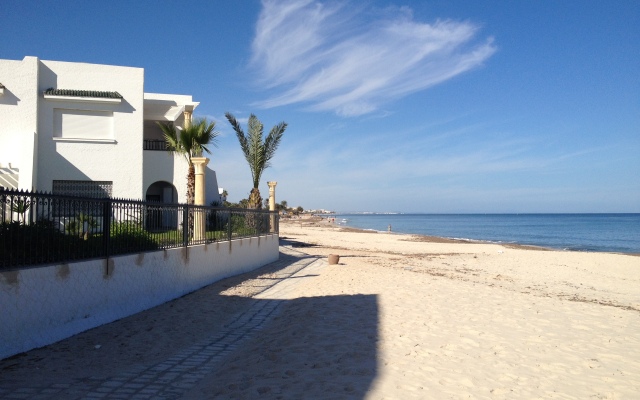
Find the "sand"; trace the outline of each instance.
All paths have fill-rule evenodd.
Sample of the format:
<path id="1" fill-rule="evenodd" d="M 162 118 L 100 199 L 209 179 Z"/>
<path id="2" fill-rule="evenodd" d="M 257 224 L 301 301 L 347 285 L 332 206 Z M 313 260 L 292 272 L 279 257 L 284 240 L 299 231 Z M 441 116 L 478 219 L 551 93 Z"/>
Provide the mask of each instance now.
<path id="1" fill-rule="evenodd" d="M 523 398 L 635 399 L 640 392 L 640 257 L 618 254 L 553 251 L 383 233 L 367 233 L 307 219 L 281 222 L 281 238 L 287 254 L 322 259 L 299 272 L 271 267 L 219 282 L 178 300 L 9 360 L 0 361 L 0 386 L 27 387 L 37 381 L 43 385 L 98 376 L 109 377 L 133 365 L 159 363 L 181 349 L 226 327 L 242 310 L 257 301 L 282 301 L 277 313 L 239 347 L 222 359 L 214 371 L 185 388 L 178 398 L 190 399 L 213 398 L 449 399 L 472 398 L 504 399 Z M 328 254 L 340 254 L 339 265 L 326 264 Z"/>
<path id="2" fill-rule="evenodd" d="M 416 236 L 348 231 L 321 223 L 296 221 L 281 223 L 281 236 L 305 253 L 319 255 L 340 254 L 340 264 L 327 266 L 318 276 L 296 287 L 285 309 L 250 345 L 232 355 L 223 370 L 190 392 L 190 399 L 214 395 L 230 398 L 252 398 L 260 394 L 270 398 L 364 398 L 368 399 L 553 398 L 603 399 L 638 398 L 640 391 L 640 257 L 614 254 L 566 252 L 513 248 L 490 244 L 464 243 L 445 240 L 428 241 Z"/>

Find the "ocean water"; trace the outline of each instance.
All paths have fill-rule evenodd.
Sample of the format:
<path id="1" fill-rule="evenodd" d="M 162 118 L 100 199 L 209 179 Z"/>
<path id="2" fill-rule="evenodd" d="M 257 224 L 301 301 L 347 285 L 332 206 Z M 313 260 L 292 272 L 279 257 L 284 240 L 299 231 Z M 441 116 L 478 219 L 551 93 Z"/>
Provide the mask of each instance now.
<path id="1" fill-rule="evenodd" d="M 352 227 L 386 232 L 390 224 L 394 233 L 408 233 L 443 237 L 540 246 L 557 249 L 584 251 L 640 253 L 640 214 L 335 214 L 336 223 Z"/>

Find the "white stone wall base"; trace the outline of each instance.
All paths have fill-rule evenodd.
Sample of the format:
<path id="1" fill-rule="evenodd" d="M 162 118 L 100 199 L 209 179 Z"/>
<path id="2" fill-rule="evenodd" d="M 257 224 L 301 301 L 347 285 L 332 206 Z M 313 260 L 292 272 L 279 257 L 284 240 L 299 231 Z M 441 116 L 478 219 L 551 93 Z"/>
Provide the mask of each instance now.
<path id="1" fill-rule="evenodd" d="M 102 259 L 0 272 L 0 303 L 2 307 L 0 318 L 0 359 L 59 341 L 81 332 L 137 313 L 182 296 L 222 279 L 250 271 L 275 261 L 279 258 L 279 239 L 277 234 L 160 251 L 113 257 L 106 260 Z"/>

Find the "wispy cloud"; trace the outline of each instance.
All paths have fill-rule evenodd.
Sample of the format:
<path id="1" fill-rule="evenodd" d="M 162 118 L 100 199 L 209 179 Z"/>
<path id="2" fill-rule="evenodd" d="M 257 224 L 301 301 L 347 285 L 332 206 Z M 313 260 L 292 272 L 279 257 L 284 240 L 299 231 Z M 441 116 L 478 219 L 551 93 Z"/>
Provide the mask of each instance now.
<path id="1" fill-rule="evenodd" d="M 256 28 L 251 65 L 257 70 L 260 85 L 277 93 L 255 105 L 267 108 L 301 103 L 315 111 L 331 111 L 344 116 L 356 116 L 371 113 L 386 103 L 437 84 L 480 65 L 497 50 L 491 37 L 477 43 L 478 27 L 472 23 L 443 20 L 427 23 L 414 21 L 411 10 L 405 7 L 389 9 L 377 13 L 354 9 L 345 3 L 323 3 L 311 0 L 299 1 L 263 0 L 263 6 Z"/>

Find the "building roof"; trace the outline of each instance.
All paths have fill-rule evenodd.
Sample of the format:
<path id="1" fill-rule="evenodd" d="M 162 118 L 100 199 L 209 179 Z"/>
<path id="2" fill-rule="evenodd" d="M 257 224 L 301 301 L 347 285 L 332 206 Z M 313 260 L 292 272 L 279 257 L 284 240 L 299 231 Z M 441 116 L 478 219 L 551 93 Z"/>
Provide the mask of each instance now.
<path id="1" fill-rule="evenodd" d="M 19 169 L 10 165 L 12 164 L 6 165 L 0 164 L 0 186 L 9 189 L 17 189 L 19 180 Z"/>
<path id="2" fill-rule="evenodd" d="M 101 98 L 114 99 L 123 99 L 123 96 L 116 91 L 111 92 L 109 91 L 78 90 L 72 89 L 56 89 L 50 88 L 44 91 L 44 95 L 49 96 L 56 96 L 79 97 Z"/>
<path id="3" fill-rule="evenodd" d="M 192 95 L 157 94 L 159 93 L 144 93 L 144 120 L 167 121 L 176 121 L 184 111 L 193 111 L 199 104 L 199 102 L 193 102 Z"/>

